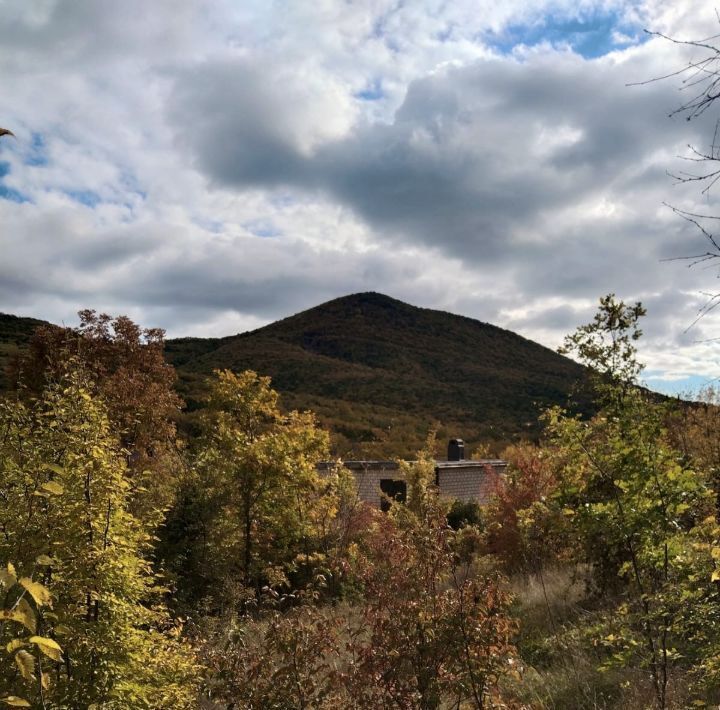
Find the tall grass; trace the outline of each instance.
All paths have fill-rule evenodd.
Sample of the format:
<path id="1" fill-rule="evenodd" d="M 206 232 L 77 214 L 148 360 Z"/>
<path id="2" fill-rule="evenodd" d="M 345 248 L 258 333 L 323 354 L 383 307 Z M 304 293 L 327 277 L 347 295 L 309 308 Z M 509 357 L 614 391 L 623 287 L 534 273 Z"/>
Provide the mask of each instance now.
<path id="1" fill-rule="evenodd" d="M 520 665 L 518 675 L 503 685 L 504 696 L 519 708 L 546 710 L 641 710 L 654 707 L 654 697 L 649 674 L 636 670 L 617 668 L 599 670 L 606 655 L 602 647 L 594 644 L 587 631 L 617 600 L 599 597 L 590 588 L 589 568 L 574 566 L 550 568 L 539 574 L 514 576 L 508 583 L 514 598 L 513 614 L 521 621 L 517 644 Z M 688 699 L 681 679 L 676 679 L 671 695 L 673 708 L 688 708 Z"/>

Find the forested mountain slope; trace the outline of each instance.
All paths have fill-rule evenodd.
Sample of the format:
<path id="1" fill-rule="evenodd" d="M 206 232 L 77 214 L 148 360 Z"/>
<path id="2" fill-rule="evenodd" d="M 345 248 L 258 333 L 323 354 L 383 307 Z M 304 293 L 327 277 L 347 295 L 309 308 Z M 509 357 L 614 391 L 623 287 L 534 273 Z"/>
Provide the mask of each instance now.
<path id="1" fill-rule="evenodd" d="M 36 328 L 47 323 L 33 318 L 21 317 L 0 313 L 0 392 L 8 388 L 6 369 L 13 356 L 25 347 Z"/>
<path id="2" fill-rule="evenodd" d="M 343 456 L 406 456 L 417 449 L 431 426 L 439 425 L 439 436 L 458 435 L 471 445 L 489 441 L 495 442 L 495 449 L 517 437 L 536 434 L 538 414 L 549 405 L 566 405 L 570 393 L 584 376 L 584 368 L 549 349 L 502 328 L 461 316 L 413 306 L 377 293 L 361 293 L 339 298 L 250 332 L 223 338 L 181 338 L 166 341 L 166 357 L 179 371 L 178 389 L 188 403 L 187 424 L 191 426 L 197 409 L 202 406 L 204 376 L 217 368 L 250 369 L 272 377 L 274 387 L 282 393 L 285 408 L 313 409 L 333 432 L 336 451 Z M 7 387 L 4 369 L 13 353 L 25 346 L 34 329 L 44 321 L 0 314 L 0 387 Z"/>
<path id="3" fill-rule="evenodd" d="M 546 406 L 567 403 L 569 393 L 586 372 L 581 366 L 549 349 L 502 328 L 445 312 L 418 308 L 378 293 L 360 293 L 336 299 L 249 333 L 218 339 L 183 338 L 167 341 L 167 357 L 179 370 L 181 391 L 193 409 L 199 405 L 200 379 L 215 368 L 252 369 L 272 377 L 274 386 L 283 394 L 286 406 L 313 409 L 334 432 L 338 453 L 360 455 L 411 454 L 432 424 L 440 424 L 440 435 L 456 434 L 473 443 L 488 440 L 503 442 L 537 431 L 537 416 Z"/>

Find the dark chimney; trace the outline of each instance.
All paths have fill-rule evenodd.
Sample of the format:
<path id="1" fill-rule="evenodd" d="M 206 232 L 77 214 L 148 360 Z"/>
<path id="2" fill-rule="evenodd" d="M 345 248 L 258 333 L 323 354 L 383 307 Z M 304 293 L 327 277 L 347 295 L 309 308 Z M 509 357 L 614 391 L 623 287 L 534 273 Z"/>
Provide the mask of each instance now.
<path id="1" fill-rule="evenodd" d="M 450 439 L 448 446 L 448 453 L 447 457 L 448 461 L 460 461 L 464 459 L 464 443 L 462 439 Z"/>

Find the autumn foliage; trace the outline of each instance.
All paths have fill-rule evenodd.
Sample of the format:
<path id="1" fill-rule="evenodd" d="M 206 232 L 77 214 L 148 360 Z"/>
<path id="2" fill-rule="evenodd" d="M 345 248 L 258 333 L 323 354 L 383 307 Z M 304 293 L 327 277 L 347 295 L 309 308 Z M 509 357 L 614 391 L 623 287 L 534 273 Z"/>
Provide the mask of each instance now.
<path id="1" fill-rule="evenodd" d="M 676 408 L 636 387 L 641 368 L 634 350 L 644 309 L 607 296 L 593 321 L 568 338 L 565 347 L 593 369 L 597 414 L 587 419 L 553 407 L 543 415 L 543 442 L 507 448 L 508 470 L 488 506 L 443 499 L 435 485 L 434 440 L 398 468 L 407 485 L 407 502 L 388 501 L 385 513 L 360 502 L 353 475 L 332 457 L 329 437 L 312 413 L 284 409 L 268 378 L 253 372 L 216 371 L 205 384 L 206 399 L 185 442 L 174 425 L 181 402 L 173 390 L 175 373 L 163 360 L 163 332 L 141 329 L 129 320 L 84 311 L 76 329 L 41 329 L 13 365 L 14 391 L 0 400 L 0 701 L 9 707 L 68 708 L 394 708 L 432 710 L 455 708 L 651 707 L 664 708 L 706 707 L 720 702 L 720 543 L 716 397 L 711 391 L 700 406 Z"/>
<path id="2" fill-rule="evenodd" d="M 389 515 L 367 510 L 367 528 L 359 531 L 344 553 L 355 589 L 339 606 L 319 606 L 326 580 L 321 580 L 317 588 L 282 596 L 268 589 L 254 617 L 241 626 L 236 619 L 222 632 L 216 627 L 206 646 L 206 661 L 223 682 L 207 689 L 211 698 L 242 701 L 244 707 L 379 708 L 503 707 L 498 682 L 516 671 L 512 639 L 517 626 L 509 615 L 509 599 L 496 580 L 473 569 L 473 531 L 454 531 L 448 527 L 439 500 L 433 499 L 420 517 L 397 505 Z"/>

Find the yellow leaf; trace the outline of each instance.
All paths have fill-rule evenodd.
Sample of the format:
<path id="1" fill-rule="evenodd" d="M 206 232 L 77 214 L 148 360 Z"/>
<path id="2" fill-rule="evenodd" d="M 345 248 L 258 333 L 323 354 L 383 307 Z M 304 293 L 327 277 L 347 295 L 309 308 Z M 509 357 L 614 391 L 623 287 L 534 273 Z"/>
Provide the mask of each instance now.
<path id="1" fill-rule="evenodd" d="M 36 564 L 44 566 L 51 566 L 55 563 L 53 559 L 47 555 L 43 554 L 36 558 Z"/>
<path id="2" fill-rule="evenodd" d="M 41 487 L 44 490 L 54 495 L 61 495 L 64 491 L 64 487 L 60 484 L 55 481 L 48 481 L 50 482 L 43 483 Z"/>
<path id="3" fill-rule="evenodd" d="M 5 620 L 14 621 L 21 624 L 33 632 L 35 631 L 35 620 L 34 613 L 27 614 L 26 611 L 20 609 L 19 606 L 11 610 L 0 610 L 0 620 Z"/>
<path id="4" fill-rule="evenodd" d="M 37 620 L 35 611 L 26 598 L 20 598 L 15 606 L 15 610 L 21 614 L 24 620 L 22 623 L 33 633 L 35 633 Z"/>
<path id="5" fill-rule="evenodd" d="M 44 465 L 45 469 L 46 469 L 58 474 L 61 475 L 65 473 L 65 469 L 62 467 L 56 464 L 46 464 Z"/>
<path id="6" fill-rule="evenodd" d="M 36 644 L 43 653 L 55 661 L 61 661 L 62 648 L 52 639 L 46 637 L 34 636 L 28 640 L 32 643 Z"/>
<path id="7" fill-rule="evenodd" d="M 15 570 L 14 566 L 9 562 L 6 569 L 0 569 L 0 584 L 7 588 L 11 587 L 17 583 L 17 579 Z"/>
<path id="8" fill-rule="evenodd" d="M 15 661 L 23 678 L 28 681 L 34 679 L 35 658 L 27 650 L 20 650 L 15 655 Z"/>
<path id="9" fill-rule="evenodd" d="M 720 570 L 714 570 L 712 573 L 711 578 L 711 582 L 713 582 L 720 581 Z"/>
<path id="10" fill-rule="evenodd" d="M 29 578 L 24 577 L 19 580 L 20 585 L 23 586 L 32 597 L 38 606 L 42 606 L 46 605 L 52 607 L 52 597 L 50 593 L 42 584 L 35 582 Z"/>
<path id="11" fill-rule="evenodd" d="M 41 683 L 42 686 L 45 690 L 49 689 L 50 683 L 50 676 L 47 672 L 42 672 L 41 675 Z"/>
<path id="12" fill-rule="evenodd" d="M 18 649 L 23 647 L 27 644 L 23 640 L 19 639 L 13 639 L 6 645 L 6 649 L 8 653 L 12 653 Z"/>
<path id="13" fill-rule="evenodd" d="M 8 696 L 2 699 L 7 705 L 15 707 L 31 707 L 29 703 L 25 700 L 17 696 Z"/>

